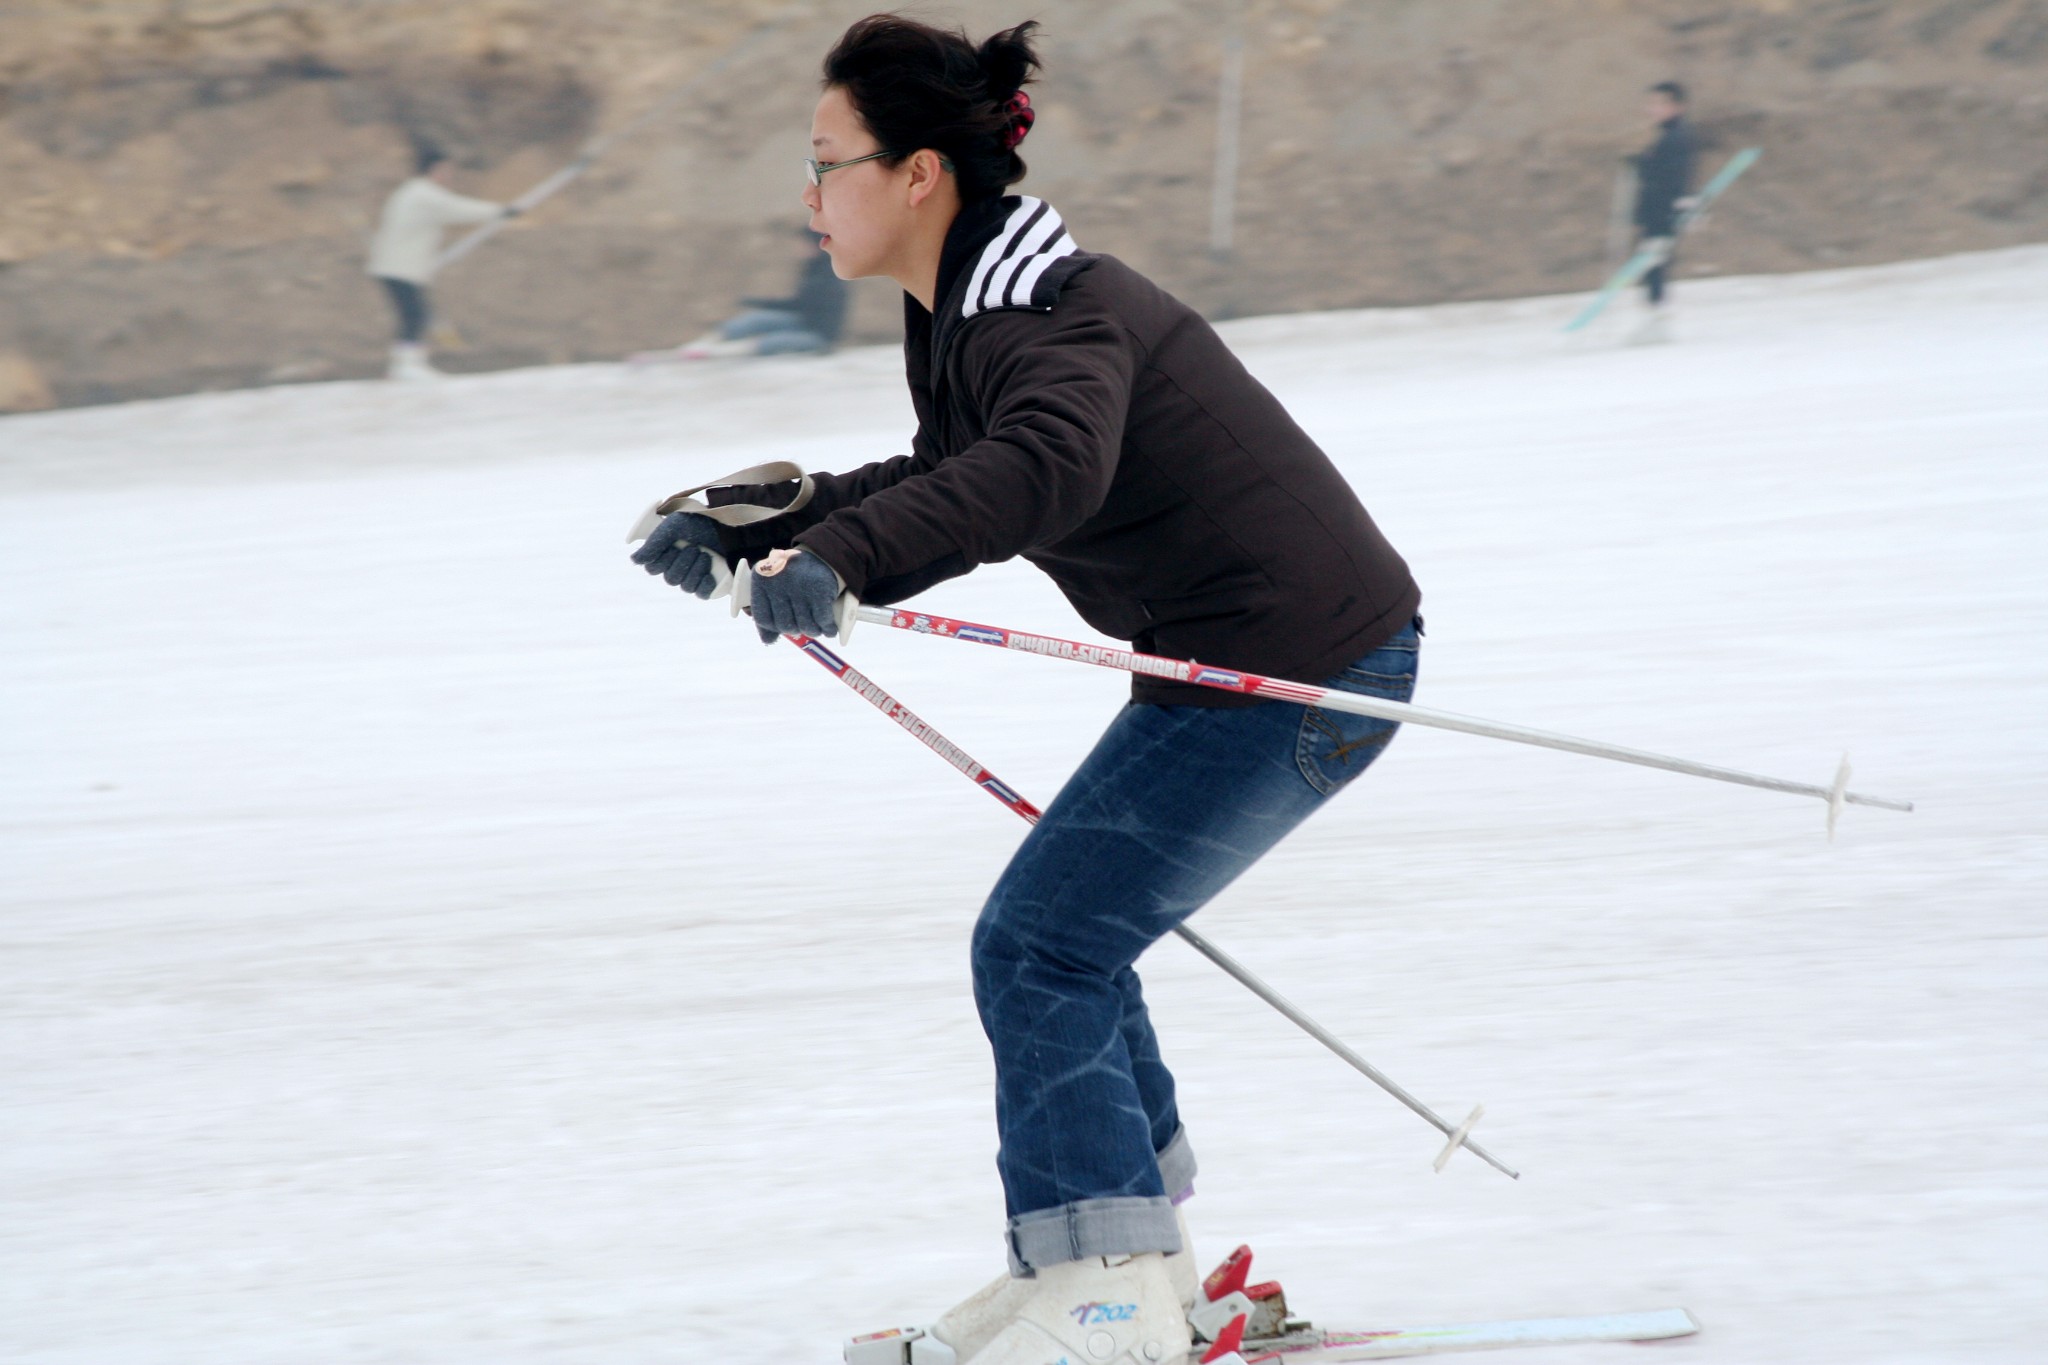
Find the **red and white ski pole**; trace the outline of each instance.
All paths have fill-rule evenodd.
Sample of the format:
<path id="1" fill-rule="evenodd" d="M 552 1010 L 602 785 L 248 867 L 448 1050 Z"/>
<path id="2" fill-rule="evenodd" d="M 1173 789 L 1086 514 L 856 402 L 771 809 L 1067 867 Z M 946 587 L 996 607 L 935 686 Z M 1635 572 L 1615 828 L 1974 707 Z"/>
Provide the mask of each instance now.
<path id="1" fill-rule="evenodd" d="M 1461 1125 L 1450 1124 L 1217 946 L 1183 923 L 1173 931 L 1193 948 L 1445 1135 L 1448 1141 L 1434 1162 L 1438 1172 L 1460 1146 L 1511 1178 L 1519 1179 L 1519 1173 L 1501 1162 L 1468 1136 L 1483 1109 L 1478 1107 Z M 899 701 L 852 666 L 820 640 L 804 636 L 786 637 L 860 696 L 976 784 L 1029 823 L 1036 824 L 1042 813 L 1040 809 L 999 779 Z"/>
<path id="2" fill-rule="evenodd" d="M 1848 791 L 1849 764 L 1845 755 L 1831 784 L 1821 785 L 1762 775 L 1567 735 L 1429 709 L 1404 703 L 1111 646 L 1085 643 L 903 609 L 860 605 L 850 611 L 851 618 L 917 633 L 1078 662 L 1225 691 L 1550 748 L 1763 789 L 1815 797 L 1827 802 L 1829 836 L 1845 803 L 1911 812 L 1911 802 Z"/>

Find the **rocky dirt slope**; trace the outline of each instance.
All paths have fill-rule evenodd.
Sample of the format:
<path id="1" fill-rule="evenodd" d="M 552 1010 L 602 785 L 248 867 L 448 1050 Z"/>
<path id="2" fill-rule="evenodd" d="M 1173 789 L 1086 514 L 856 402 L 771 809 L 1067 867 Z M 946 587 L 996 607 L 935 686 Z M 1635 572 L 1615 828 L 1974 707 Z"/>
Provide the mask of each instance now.
<path id="1" fill-rule="evenodd" d="M 817 59 L 839 29 L 873 3 L 770 0 L 322 0 L 0 0 L 0 406 L 64 403 L 375 372 L 387 327 L 382 302 L 361 274 L 364 235 L 419 137 L 455 151 L 465 191 L 506 198 L 698 76 L 696 95 L 617 147 L 587 179 L 442 278 L 437 297 L 470 349 L 445 361 L 458 369 L 607 357 L 692 336 L 744 293 L 783 284 Z M 1120 254 L 1216 316 L 1572 290 L 1597 280 L 1616 158 L 1643 140 L 1636 107 L 1642 85 L 1674 75 L 1691 83 L 1712 159 L 1752 142 L 1767 155 L 1688 255 L 1691 273 L 1798 270 L 2048 239 L 2048 0 L 1543 0 L 1253 0 L 1242 6 L 1248 59 L 1237 251 L 1220 261 L 1206 250 L 1217 75 L 1236 0 L 973 2 L 926 10 L 981 31 L 1031 14 L 1044 20 L 1047 63 L 1027 188 L 1057 200 L 1084 245 Z M 862 286 L 854 316 L 859 336 L 882 339 L 897 325 L 892 289 Z M 720 54 L 779 15 L 783 24 L 708 77 Z"/>

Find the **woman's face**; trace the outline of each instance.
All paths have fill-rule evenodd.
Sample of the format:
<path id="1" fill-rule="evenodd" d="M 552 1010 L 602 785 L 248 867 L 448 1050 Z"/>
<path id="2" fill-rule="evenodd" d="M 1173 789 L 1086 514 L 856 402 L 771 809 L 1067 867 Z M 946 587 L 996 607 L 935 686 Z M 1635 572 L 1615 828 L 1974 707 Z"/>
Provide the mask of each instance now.
<path id="1" fill-rule="evenodd" d="M 824 237 L 820 245 L 831 257 L 835 273 L 846 280 L 890 274 L 904 242 L 911 236 L 914 204 L 909 161 L 893 168 L 878 160 L 824 172 L 818 185 L 806 185 L 801 199 L 810 212 L 810 228 Z M 817 105 L 812 124 L 812 156 L 821 164 L 847 161 L 883 150 L 863 123 L 844 89 L 826 88 Z"/>

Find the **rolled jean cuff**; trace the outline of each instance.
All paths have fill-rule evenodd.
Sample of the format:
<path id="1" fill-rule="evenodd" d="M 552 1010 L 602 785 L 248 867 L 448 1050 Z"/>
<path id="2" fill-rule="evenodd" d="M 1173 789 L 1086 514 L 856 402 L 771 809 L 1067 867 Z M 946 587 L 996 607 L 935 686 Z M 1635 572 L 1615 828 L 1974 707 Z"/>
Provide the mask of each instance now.
<path id="1" fill-rule="evenodd" d="M 1190 1189 L 1197 1174 L 1197 1164 L 1184 1125 L 1176 1131 L 1165 1148 L 1158 1152 L 1156 1157 L 1163 1189 L 1171 1196 L 1177 1196 Z"/>
<path id="2" fill-rule="evenodd" d="M 1083 1200 L 1011 1218 L 1007 1232 L 1012 1276 L 1028 1277 L 1038 1268 L 1093 1256 L 1130 1255 L 1151 1252 L 1178 1252 L 1182 1247 L 1175 1211 L 1167 1197 L 1124 1196 Z"/>

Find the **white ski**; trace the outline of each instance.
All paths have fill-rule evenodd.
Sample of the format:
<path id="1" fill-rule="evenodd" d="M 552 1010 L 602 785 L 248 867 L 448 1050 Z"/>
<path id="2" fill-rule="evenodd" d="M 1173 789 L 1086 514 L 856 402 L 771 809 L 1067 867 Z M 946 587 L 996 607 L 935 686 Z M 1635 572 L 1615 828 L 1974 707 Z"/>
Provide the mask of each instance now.
<path id="1" fill-rule="evenodd" d="M 1518 1346 L 1651 1341 L 1695 1334 L 1701 1326 L 1685 1308 L 1619 1314 L 1484 1322 L 1362 1331 L 1320 1330 L 1290 1314 L 1283 1288 L 1278 1282 L 1248 1283 L 1254 1253 L 1242 1244 L 1202 1281 L 1188 1318 L 1195 1348 L 1172 1365 L 1315 1365 Z M 844 1365 L 958 1365 L 954 1351 L 922 1327 L 901 1327 L 855 1337 L 844 1343 Z"/>
<path id="2" fill-rule="evenodd" d="M 1366 1331 L 1307 1331 L 1276 1338 L 1246 1340 L 1239 1349 L 1243 1359 L 1253 1365 L 1265 1359 L 1288 1365 L 1313 1365 L 1506 1347 L 1605 1342 L 1639 1342 L 1684 1336 L 1699 1332 L 1700 1325 L 1685 1308 L 1605 1315 L 1485 1322 Z"/>
<path id="3" fill-rule="evenodd" d="M 1671 242 L 1694 226 L 1738 177 L 1760 158 L 1760 148 L 1745 148 L 1735 154 L 1723 168 L 1694 196 L 1692 205 L 1678 216 L 1673 239 L 1652 239 L 1658 245 L 1645 245 L 1611 276 L 1584 309 L 1564 327 L 1565 332 L 1578 331 L 1590 324 L 1616 296 L 1639 281 L 1652 270 L 1670 258 Z"/>

